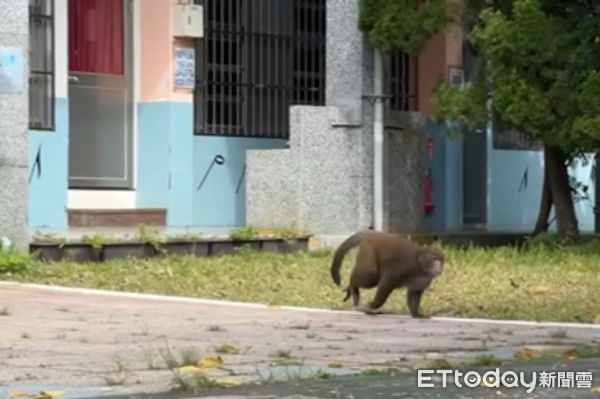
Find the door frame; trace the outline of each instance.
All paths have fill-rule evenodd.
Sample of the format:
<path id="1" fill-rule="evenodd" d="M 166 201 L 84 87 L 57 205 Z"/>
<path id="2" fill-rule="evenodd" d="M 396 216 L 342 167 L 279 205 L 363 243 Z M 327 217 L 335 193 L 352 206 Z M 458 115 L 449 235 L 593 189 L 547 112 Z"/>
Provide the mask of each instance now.
<path id="1" fill-rule="evenodd" d="M 137 78 L 135 72 L 138 63 L 136 59 L 137 56 L 136 41 L 139 28 L 137 22 L 138 8 L 137 6 L 138 2 L 134 0 L 122 0 L 123 4 L 124 30 L 124 41 L 123 45 L 124 53 L 124 66 L 123 70 L 126 81 L 127 98 L 126 107 L 126 131 L 124 143 L 126 147 L 125 155 L 126 155 L 124 176 L 117 178 L 105 178 L 105 180 L 114 180 L 118 183 L 113 187 L 106 187 L 94 182 L 94 178 L 80 177 L 74 178 L 68 173 L 68 185 L 69 191 L 80 190 L 135 190 L 135 159 L 137 155 L 135 149 L 135 144 L 136 140 L 135 133 L 136 124 L 135 105 L 137 98 L 136 90 L 138 89 Z M 72 97 L 69 95 L 71 84 L 68 79 L 70 74 L 68 57 L 69 57 L 67 45 L 67 88 L 68 98 Z M 67 23 L 68 23 L 69 1 L 66 0 Z M 71 113 L 71 109 L 69 105 L 69 116 Z M 68 41 L 68 28 L 66 41 Z M 69 129 L 69 138 L 71 133 Z M 69 151 L 72 149 L 69 145 Z"/>

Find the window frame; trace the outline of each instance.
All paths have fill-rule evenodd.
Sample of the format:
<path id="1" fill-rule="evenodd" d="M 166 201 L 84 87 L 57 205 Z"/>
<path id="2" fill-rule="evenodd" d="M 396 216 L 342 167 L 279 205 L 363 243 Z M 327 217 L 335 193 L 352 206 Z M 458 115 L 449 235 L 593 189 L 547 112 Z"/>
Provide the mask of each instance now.
<path id="1" fill-rule="evenodd" d="M 28 14 L 29 26 L 29 82 L 28 89 L 29 101 L 28 124 L 30 130 L 43 131 L 56 131 L 56 117 L 55 113 L 56 107 L 56 66 L 55 62 L 56 54 L 55 25 L 55 9 L 56 5 L 54 0 L 41 0 L 48 3 L 46 13 L 39 13 L 34 11 L 36 0 L 29 0 Z M 48 26 L 50 37 L 42 54 L 37 56 L 50 58 L 46 62 L 47 67 L 40 70 L 34 70 L 31 66 L 31 60 L 34 57 L 31 42 L 34 36 L 31 33 L 33 25 L 33 19 L 48 20 Z M 39 124 L 33 124 L 32 117 L 32 79 L 37 76 L 45 76 L 49 81 L 49 89 L 47 98 L 43 99 L 48 109 L 48 118 Z"/>

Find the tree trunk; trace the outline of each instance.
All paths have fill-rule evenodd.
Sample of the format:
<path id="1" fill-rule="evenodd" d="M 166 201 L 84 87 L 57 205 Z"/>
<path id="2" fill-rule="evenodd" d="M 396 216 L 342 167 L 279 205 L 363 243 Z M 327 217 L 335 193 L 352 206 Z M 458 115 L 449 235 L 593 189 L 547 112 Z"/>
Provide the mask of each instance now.
<path id="1" fill-rule="evenodd" d="M 553 203 L 552 194 L 550 186 L 550 182 L 548 176 L 548 168 L 544 166 L 544 172 L 542 193 L 541 204 L 539 210 L 538 218 L 532 235 L 535 236 L 539 234 L 548 230 L 549 225 L 548 221 Z M 544 147 L 544 154 L 545 166 L 548 162 L 547 157 L 547 152 Z"/>
<path id="2" fill-rule="evenodd" d="M 546 170 L 551 193 L 552 201 L 555 207 L 558 234 L 560 239 L 568 244 L 577 241 L 579 237 L 578 224 L 575 213 L 574 204 L 569 181 L 566 163 L 567 156 L 559 149 L 552 147 L 545 147 L 545 170 Z"/>

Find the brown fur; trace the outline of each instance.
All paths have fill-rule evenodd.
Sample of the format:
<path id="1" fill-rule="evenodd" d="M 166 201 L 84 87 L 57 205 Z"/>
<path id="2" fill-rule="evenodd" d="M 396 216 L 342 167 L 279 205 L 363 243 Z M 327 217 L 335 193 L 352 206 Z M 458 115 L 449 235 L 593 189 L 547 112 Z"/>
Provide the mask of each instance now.
<path id="1" fill-rule="evenodd" d="M 407 301 L 412 317 L 419 318 L 424 317 L 419 310 L 422 293 L 430 286 L 432 280 L 441 274 L 443 268 L 444 256 L 442 252 L 434 248 L 421 246 L 399 235 L 372 231 L 365 231 L 353 235 L 343 242 L 335 252 L 330 270 L 333 281 L 339 286 L 341 282 L 340 270 L 346 253 L 358 245 L 359 247 L 355 266 L 351 274 L 344 301 L 352 297 L 354 306 L 358 308 L 360 300 L 359 288 L 370 288 L 377 287 L 375 297 L 366 309 L 361 309 L 367 313 L 379 313 L 378 309 L 382 307 L 393 290 L 403 286 L 407 287 Z"/>

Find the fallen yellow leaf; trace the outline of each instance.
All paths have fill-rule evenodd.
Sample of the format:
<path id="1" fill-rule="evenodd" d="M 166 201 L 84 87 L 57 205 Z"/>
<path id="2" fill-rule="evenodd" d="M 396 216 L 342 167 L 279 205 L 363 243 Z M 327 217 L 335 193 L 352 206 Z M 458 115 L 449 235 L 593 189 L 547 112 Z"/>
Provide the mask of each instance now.
<path id="1" fill-rule="evenodd" d="M 533 291 L 534 293 L 539 295 L 547 293 L 550 289 L 548 287 L 542 286 L 536 286 Z"/>
<path id="2" fill-rule="evenodd" d="M 214 381 L 218 386 L 226 388 L 227 387 L 238 387 L 242 385 L 242 383 L 236 380 L 231 379 L 227 378 L 216 378 Z"/>
<path id="3" fill-rule="evenodd" d="M 596 393 L 600 393 L 600 386 L 596 386 L 592 388 L 591 387 L 591 391 Z"/>
<path id="4" fill-rule="evenodd" d="M 521 351 L 519 351 L 515 353 L 514 357 L 524 359 L 530 359 L 534 357 L 535 353 L 532 349 L 528 348 L 525 348 Z"/>
<path id="5" fill-rule="evenodd" d="M 563 353 L 562 357 L 568 359 L 574 359 L 578 358 L 578 353 L 577 349 L 570 349 L 572 350 L 568 350 Z"/>
<path id="6" fill-rule="evenodd" d="M 215 357 L 206 357 L 202 359 L 199 363 L 199 366 L 203 368 L 211 368 L 220 367 L 224 365 L 224 363 L 223 359 L 219 356 Z"/>
<path id="7" fill-rule="evenodd" d="M 179 367 L 178 370 L 185 372 L 201 372 L 202 370 L 202 369 L 196 366 L 182 366 L 184 367 Z"/>
<path id="8" fill-rule="evenodd" d="M 42 394 L 45 394 L 50 396 L 53 398 L 58 397 L 64 395 L 64 391 L 56 390 L 54 391 L 43 391 Z"/>
<path id="9" fill-rule="evenodd" d="M 9 395 L 11 398 L 16 397 L 25 397 L 29 396 L 29 393 L 27 391 L 13 390 L 15 391 L 11 391 Z"/>

